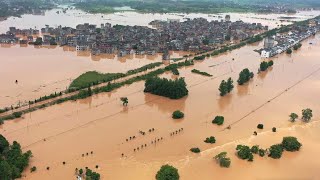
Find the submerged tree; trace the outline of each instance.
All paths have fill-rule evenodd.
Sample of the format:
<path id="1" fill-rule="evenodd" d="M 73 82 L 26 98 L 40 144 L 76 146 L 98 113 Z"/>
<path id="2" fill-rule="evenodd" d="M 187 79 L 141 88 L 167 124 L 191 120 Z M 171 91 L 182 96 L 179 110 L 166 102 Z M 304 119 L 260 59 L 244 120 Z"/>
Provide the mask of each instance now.
<path id="1" fill-rule="evenodd" d="M 253 161 L 253 155 L 249 146 L 242 145 L 238 145 L 236 148 L 238 157 L 241 159 L 245 160 L 246 158 L 249 161 Z"/>
<path id="2" fill-rule="evenodd" d="M 202 151 L 197 147 L 193 147 L 195 148 L 191 148 L 190 151 L 194 153 L 200 153 Z"/>
<path id="3" fill-rule="evenodd" d="M 220 95 L 221 96 L 223 96 L 227 94 L 228 92 L 227 84 L 225 80 L 222 80 L 219 87 Z"/>
<path id="4" fill-rule="evenodd" d="M 126 97 L 121 97 L 120 99 L 123 104 L 123 106 L 127 106 L 128 104 L 128 98 Z"/>
<path id="5" fill-rule="evenodd" d="M 295 113 L 292 113 L 289 115 L 291 122 L 295 122 L 295 121 L 298 117 L 299 116 Z"/>
<path id="6" fill-rule="evenodd" d="M 180 119 L 184 117 L 184 113 L 178 110 L 176 111 L 174 111 L 172 115 L 172 118 L 175 119 Z"/>
<path id="7" fill-rule="evenodd" d="M 220 94 L 220 96 L 223 96 L 231 92 L 233 89 L 234 88 L 233 81 L 230 77 L 227 81 L 223 80 L 222 81 L 220 84 L 219 88 Z"/>
<path id="8" fill-rule="evenodd" d="M 308 109 L 303 109 L 302 112 L 302 120 L 306 121 L 304 122 L 309 122 L 313 116 L 312 111 L 310 108 L 306 108 Z"/>
<path id="9" fill-rule="evenodd" d="M 168 165 L 163 165 L 157 173 L 156 176 L 156 180 L 179 180 L 180 178 L 178 171 L 175 167 Z"/>
<path id="10" fill-rule="evenodd" d="M 207 137 L 204 141 L 206 143 L 208 143 L 212 144 L 216 142 L 216 140 L 214 136 L 209 136 L 211 137 Z"/>
<path id="11" fill-rule="evenodd" d="M 298 138 L 294 137 L 288 136 L 290 137 L 284 137 L 281 144 L 282 144 L 282 147 L 287 151 L 291 151 L 291 152 L 295 151 L 299 151 L 302 145 L 297 139 Z"/>
<path id="12" fill-rule="evenodd" d="M 283 148 L 281 144 L 274 144 L 276 145 L 272 145 L 269 149 L 269 157 L 271 157 L 275 159 L 277 159 L 281 158 L 283 152 Z"/>
<path id="13" fill-rule="evenodd" d="M 221 167 L 225 167 L 228 168 L 230 166 L 231 162 L 230 158 L 226 157 L 227 156 L 227 152 L 222 152 L 220 153 L 213 158 L 218 162 Z"/>
<path id="14" fill-rule="evenodd" d="M 253 72 L 250 72 L 249 69 L 245 68 L 247 69 L 242 70 L 239 74 L 239 78 L 237 82 L 238 82 L 239 85 L 242 85 L 247 82 L 252 78 L 254 77 L 254 76 Z"/>
<path id="15" fill-rule="evenodd" d="M 222 125 L 224 122 L 224 117 L 222 116 L 216 116 L 212 122 L 213 124 Z"/>

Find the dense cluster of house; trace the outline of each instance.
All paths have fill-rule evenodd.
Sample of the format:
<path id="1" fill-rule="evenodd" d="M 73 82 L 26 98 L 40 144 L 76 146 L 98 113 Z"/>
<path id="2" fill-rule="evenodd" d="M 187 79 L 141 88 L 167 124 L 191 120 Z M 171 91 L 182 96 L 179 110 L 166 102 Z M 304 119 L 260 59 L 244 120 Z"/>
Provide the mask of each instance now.
<path id="1" fill-rule="evenodd" d="M 234 41 L 246 39 L 268 29 L 268 26 L 263 26 L 259 23 L 245 23 L 241 21 L 232 22 L 228 20 L 222 21 L 212 21 L 210 22 L 203 18 L 197 18 L 195 19 L 187 19 L 183 23 L 178 20 L 158 21 L 153 21 L 149 23 L 155 28 L 151 28 L 144 26 L 126 26 L 118 25 L 112 26 L 109 23 L 103 24 L 99 27 L 88 23 L 78 25 L 74 28 L 61 26 L 54 28 L 48 25 L 40 30 L 32 29 L 25 29 L 21 30 L 14 27 L 10 27 L 9 31 L 5 34 L 0 35 L 0 43 L 32 43 L 36 41 L 36 45 L 65 45 L 75 47 L 77 51 L 90 51 L 94 55 L 98 55 L 102 53 L 111 54 L 117 53 L 119 57 L 129 54 L 137 54 L 141 55 L 145 54 L 152 55 L 156 53 L 166 53 L 170 50 L 187 51 L 200 51 L 213 49 L 218 45 L 224 44 L 227 41 Z M 43 39 L 33 38 L 41 34 Z M 164 55 L 164 59 L 170 58 Z"/>
<path id="2" fill-rule="evenodd" d="M 303 40 L 315 34 L 320 31 L 320 19 L 311 19 L 313 20 L 309 20 L 309 26 L 305 26 L 295 25 L 289 31 L 285 33 L 278 33 L 272 37 L 269 37 L 265 39 L 265 44 L 264 49 L 261 50 L 261 57 L 264 58 L 269 58 L 282 53 L 286 51 L 299 43 Z"/>

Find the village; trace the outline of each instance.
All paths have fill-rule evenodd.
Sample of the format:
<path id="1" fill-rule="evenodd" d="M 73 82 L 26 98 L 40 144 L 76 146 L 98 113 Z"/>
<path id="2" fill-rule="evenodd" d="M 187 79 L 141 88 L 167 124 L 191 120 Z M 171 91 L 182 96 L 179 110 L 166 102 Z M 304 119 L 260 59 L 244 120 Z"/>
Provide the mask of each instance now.
<path id="1" fill-rule="evenodd" d="M 10 27 L 8 33 L 0 35 L 0 43 L 11 44 L 24 44 L 48 46 L 53 45 L 68 46 L 73 47 L 78 51 L 91 51 L 91 55 L 108 54 L 116 54 L 120 57 L 130 54 L 145 55 L 153 55 L 157 53 L 164 53 L 163 60 L 170 59 L 168 51 L 183 51 L 196 52 L 213 50 L 224 44 L 238 42 L 249 38 L 255 35 L 268 30 L 268 26 L 264 26 L 260 23 L 245 23 L 241 21 L 231 22 L 228 14 L 223 21 L 209 21 L 203 18 L 187 19 L 183 23 L 175 19 L 169 19 L 165 21 L 154 20 L 148 24 L 153 27 L 151 28 L 144 26 L 129 26 L 115 25 L 113 26 L 109 23 L 101 24 L 100 27 L 88 23 L 76 25 L 76 28 L 59 26 L 56 28 L 47 25 L 40 30 L 36 29 L 19 29 L 15 27 Z"/>
<path id="2" fill-rule="evenodd" d="M 308 21 L 308 26 L 303 26 L 295 25 L 290 29 L 288 29 L 288 32 L 280 33 L 278 33 L 275 35 L 265 38 L 264 43 L 264 48 L 258 51 L 261 53 L 261 57 L 264 58 L 269 58 L 287 51 L 288 50 L 297 45 L 302 41 L 320 31 L 320 20 L 318 17 L 317 19 L 313 19 Z"/>

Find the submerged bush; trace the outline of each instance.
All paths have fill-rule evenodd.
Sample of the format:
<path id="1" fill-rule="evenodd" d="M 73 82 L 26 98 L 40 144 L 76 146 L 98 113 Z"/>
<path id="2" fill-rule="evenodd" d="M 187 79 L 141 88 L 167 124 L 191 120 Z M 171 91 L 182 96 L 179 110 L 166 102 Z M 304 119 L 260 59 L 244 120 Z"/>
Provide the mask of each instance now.
<path id="1" fill-rule="evenodd" d="M 184 117 L 184 113 L 178 110 L 176 111 L 174 111 L 172 115 L 172 118 L 175 119 L 180 119 Z"/>
<path id="2" fill-rule="evenodd" d="M 239 85 L 242 85 L 247 82 L 252 78 L 254 77 L 254 76 L 253 72 L 250 72 L 249 69 L 245 68 L 247 69 L 242 70 L 239 74 L 239 79 L 237 81 Z"/>
<path id="3" fill-rule="evenodd" d="M 258 154 L 259 148 L 259 146 L 257 145 L 251 147 L 251 152 L 254 154 Z"/>
<path id="4" fill-rule="evenodd" d="M 194 153 L 200 153 L 200 149 L 196 147 L 195 148 L 191 148 L 190 151 Z"/>
<path id="5" fill-rule="evenodd" d="M 263 129 L 264 127 L 264 125 L 262 124 L 258 124 L 257 127 L 259 129 Z"/>
<path id="6" fill-rule="evenodd" d="M 208 143 L 212 144 L 216 142 L 216 140 L 214 136 L 209 136 L 211 137 L 207 137 L 204 141 L 206 143 Z"/>
<path id="7" fill-rule="evenodd" d="M 216 116 L 212 122 L 213 124 L 222 125 L 224 122 L 224 117 L 222 116 Z"/>

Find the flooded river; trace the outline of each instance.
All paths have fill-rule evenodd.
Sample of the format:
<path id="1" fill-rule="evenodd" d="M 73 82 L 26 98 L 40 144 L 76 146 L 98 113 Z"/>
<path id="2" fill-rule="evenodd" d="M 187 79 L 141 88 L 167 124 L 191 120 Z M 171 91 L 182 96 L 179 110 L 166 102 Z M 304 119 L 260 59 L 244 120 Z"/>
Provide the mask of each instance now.
<path id="1" fill-rule="evenodd" d="M 6 122 L 0 128 L 0 133 L 11 141 L 17 140 L 25 150 L 31 150 L 34 156 L 29 166 L 37 166 L 37 171 L 30 174 L 28 169 L 22 179 L 38 180 L 49 179 L 75 179 L 75 169 L 88 167 L 100 173 L 103 179 L 115 179 L 124 180 L 131 179 L 148 180 L 153 179 L 160 166 L 167 163 L 178 167 L 182 180 L 207 179 L 286 179 L 320 179 L 319 171 L 320 163 L 315 156 L 320 149 L 320 106 L 319 102 L 320 96 L 320 34 L 303 41 L 302 48 L 290 55 L 283 54 L 273 58 L 274 66 L 265 72 L 257 74 L 261 59 L 259 54 L 253 51 L 262 47 L 262 43 L 246 46 L 240 49 L 201 61 L 190 67 L 179 69 L 181 77 L 185 77 L 190 95 L 178 101 L 143 93 L 144 82 L 138 82 L 109 93 L 102 93 L 86 99 L 56 105 L 24 115 L 21 119 Z M 5 85 L 0 88 L 0 107 L 19 101 L 27 100 L 65 89 L 75 77 L 89 70 L 95 70 L 103 72 L 123 72 L 152 62 L 161 61 L 161 55 L 151 56 L 118 58 L 113 56 L 92 57 L 87 53 L 79 53 L 69 48 L 39 48 L 2 45 L 0 49 L 0 78 L 0 83 Z M 9 26 L 17 26 L 18 28 L 41 27 L 47 24 L 55 26 L 61 25 L 70 26 L 86 22 L 98 24 L 108 22 L 115 24 L 145 25 L 153 19 L 184 18 L 175 14 L 158 14 L 148 15 L 129 12 L 106 15 L 90 15 L 77 10 L 71 10 L 64 14 L 57 14 L 55 9 L 42 16 L 25 15 L 20 18 L 10 18 L 6 21 L 0 22 L 0 32 L 5 32 Z M 297 136 L 303 145 L 301 151 L 292 153 L 285 152 L 282 158 L 277 160 L 255 156 L 254 162 L 239 160 L 235 155 L 236 144 L 259 145 L 265 148 L 280 142 L 284 136 Z M 248 68 L 255 73 L 255 77 L 247 84 L 243 86 L 236 85 L 232 93 L 220 98 L 218 89 L 220 82 L 230 77 L 236 82 L 239 73 L 243 68 Z M 294 123 L 289 122 L 289 114 L 294 112 L 300 115 L 303 108 L 313 108 L 314 118 L 309 124 L 298 121 Z M 232 163 L 229 169 L 220 168 L 212 157 L 223 151 L 227 151 Z M 231 19 L 243 18 L 253 22 L 263 22 L 258 15 L 242 14 L 231 14 Z M 217 114 L 225 117 L 225 124 L 219 127 L 210 123 Z M 171 115 L 176 109 L 185 112 L 185 118 L 181 120 L 172 120 Z M 205 77 L 191 72 L 193 68 L 213 74 L 213 77 Z M 295 15 L 306 19 L 319 14 L 313 11 Z M 211 145 L 203 142 L 208 136 L 216 136 L 217 143 Z M 123 107 L 119 97 L 127 96 L 129 100 L 129 107 Z M 274 21 L 268 20 L 269 25 L 277 25 L 278 16 L 268 15 L 260 15 L 277 19 Z M 203 151 L 199 154 L 193 154 L 188 150 L 193 147 L 198 147 Z M 216 18 L 208 15 L 190 14 L 184 17 L 200 17 Z M 258 123 L 264 123 L 264 130 L 256 130 Z M 173 136 L 169 134 L 182 128 L 184 130 Z M 162 77 L 172 77 L 172 73 L 165 73 Z M 178 57 L 185 54 L 173 53 L 172 57 Z M 277 133 L 271 132 L 272 127 L 277 127 Z M 258 136 L 252 136 L 254 131 L 258 131 Z M 141 135 L 138 131 L 145 131 L 146 135 Z M 137 137 L 133 140 L 126 140 L 133 136 Z M 16 79 L 20 80 L 18 84 L 13 83 Z M 230 125 L 231 130 L 223 130 Z M 148 132 L 153 127 L 155 132 Z"/>
<path id="2" fill-rule="evenodd" d="M 295 14 L 266 14 L 244 13 L 232 13 L 210 14 L 192 13 L 188 14 L 176 13 L 158 14 L 160 13 L 150 14 L 143 14 L 135 12 L 119 12 L 111 14 L 90 14 L 80 10 L 73 9 L 69 10 L 65 13 L 61 13 L 62 9 L 52 9 L 54 10 L 47 11 L 42 15 L 22 15 L 22 18 L 12 17 L 9 18 L 5 21 L 0 22 L 0 33 L 5 33 L 9 28 L 13 26 L 19 28 L 35 28 L 39 29 L 47 25 L 54 27 L 58 27 L 60 25 L 65 26 L 74 27 L 79 24 L 84 23 L 89 23 L 99 25 L 102 23 L 110 23 L 113 25 L 119 24 L 122 25 L 130 25 L 132 26 L 137 25 L 144 26 L 148 26 L 149 22 L 156 20 L 179 19 L 180 21 L 184 21 L 188 18 L 192 19 L 201 17 L 210 20 L 224 20 L 225 15 L 229 14 L 231 18 L 229 19 L 232 21 L 236 21 L 241 20 L 245 22 L 252 23 L 256 23 L 260 22 L 264 25 L 269 25 L 271 29 L 281 25 L 281 24 L 285 25 L 290 22 L 281 22 L 281 17 L 289 17 L 291 21 L 299 21 L 312 18 L 320 14 L 320 11 L 302 11 Z M 58 10 L 60 13 L 56 14 Z"/>
<path id="3" fill-rule="evenodd" d="M 82 100 L 65 103 L 27 114 L 21 119 L 6 122 L 1 128 L 0 133 L 10 140 L 16 140 L 21 143 L 25 150 L 31 150 L 34 155 L 31 165 L 37 166 L 37 172 L 31 174 L 27 171 L 25 179 L 74 179 L 74 169 L 88 167 L 95 170 L 101 174 L 103 179 L 153 179 L 160 166 L 167 163 L 171 164 L 178 168 L 182 179 L 237 179 L 241 177 L 245 179 L 279 179 L 284 178 L 319 179 L 318 168 L 320 164 L 313 156 L 320 150 L 319 131 L 320 125 L 319 116 L 320 64 L 319 60 L 320 44 L 320 36 L 318 35 L 303 42 L 302 48 L 291 55 L 282 54 L 274 58 L 274 66 L 265 73 L 256 74 L 261 60 L 258 54 L 252 51 L 261 47 L 262 43 L 248 46 L 201 62 L 196 62 L 195 66 L 180 69 L 180 76 L 185 77 L 189 91 L 189 96 L 179 100 L 173 100 L 153 95 L 143 93 L 144 83 L 140 82 L 122 88 L 110 93 L 104 93 Z M 273 144 L 281 142 L 283 136 L 297 136 L 303 145 L 301 151 L 293 153 L 284 153 L 283 157 L 278 160 L 256 157 L 253 163 L 240 160 L 234 155 L 236 144 L 259 145 L 266 148 Z M 247 67 L 257 75 L 245 86 L 236 86 L 231 94 L 224 97 L 219 96 L 218 87 L 221 81 L 230 77 L 236 80 L 240 71 Z M 303 108 L 310 108 L 314 110 L 314 117 L 311 123 L 306 124 L 301 122 L 291 123 L 288 116 L 292 111 L 300 115 Z M 231 168 L 227 169 L 221 169 L 212 158 L 221 151 L 227 151 L 232 162 Z M 223 115 L 226 123 L 220 127 L 210 124 L 215 115 Z M 178 109 L 185 113 L 185 118 L 181 120 L 175 120 L 171 119 L 171 113 Z M 214 77 L 206 77 L 190 72 L 194 68 L 210 73 Z M 211 136 L 216 136 L 217 144 L 210 145 L 203 142 L 205 138 Z M 119 98 L 126 95 L 129 99 L 129 107 L 123 107 Z M 203 151 L 199 154 L 193 154 L 188 150 L 193 147 L 198 147 Z M 170 133 L 182 128 L 185 130 L 171 137 Z M 265 130 L 257 130 L 256 126 L 260 123 L 264 124 Z M 272 134 L 271 127 L 276 127 L 279 131 Z M 137 137 L 129 142 L 125 140 L 133 136 Z M 146 132 L 145 136 L 138 134 L 140 130 Z M 228 125 L 232 125 L 230 130 L 224 130 Z M 252 135 L 254 131 L 258 131 L 258 136 Z M 162 76 L 171 77 L 171 72 Z M 148 132 L 150 128 L 155 128 L 154 132 Z M 51 167 L 48 172 L 45 167 Z M 157 143 L 150 143 L 156 139 Z M 134 151 L 139 146 L 139 151 Z M 66 165 L 61 164 L 65 161 Z M 95 169 L 96 164 L 99 168 Z"/>

